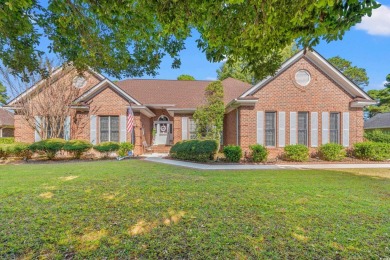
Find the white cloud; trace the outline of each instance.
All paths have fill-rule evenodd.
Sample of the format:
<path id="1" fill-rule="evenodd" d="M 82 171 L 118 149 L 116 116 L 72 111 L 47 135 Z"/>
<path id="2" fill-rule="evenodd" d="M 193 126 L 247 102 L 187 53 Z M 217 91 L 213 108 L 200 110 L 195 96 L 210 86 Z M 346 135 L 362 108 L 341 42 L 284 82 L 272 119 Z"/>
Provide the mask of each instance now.
<path id="1" fill-rule="evenodd" d="M 370 17 L 366 16 L 362 18 L 362 22 L 361 23 L 356 25 L 356 29 L 366 31 L 368 34 L 373 35 L 390 36 L 390 7 L 385 5 L 383 5 L 377 9 L 372 10 L 372 16 Z"/>

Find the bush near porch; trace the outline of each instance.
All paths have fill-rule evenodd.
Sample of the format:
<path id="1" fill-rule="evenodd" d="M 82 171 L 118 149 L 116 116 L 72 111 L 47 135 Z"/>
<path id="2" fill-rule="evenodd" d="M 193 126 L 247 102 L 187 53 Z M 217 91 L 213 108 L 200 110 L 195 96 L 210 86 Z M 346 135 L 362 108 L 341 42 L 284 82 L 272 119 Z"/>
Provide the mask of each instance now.
<path id="1" fill-rule="evenodd" d="M 218 142 L 214 140 L 187 140 L 185 141 L 181 141 L 172 146 L 170 152 L 170 156 L 177 159 L 195 161 L 202 162 L 206 162 L 214 159 L 215 154 L 217 153 L 218 147 Z"/>

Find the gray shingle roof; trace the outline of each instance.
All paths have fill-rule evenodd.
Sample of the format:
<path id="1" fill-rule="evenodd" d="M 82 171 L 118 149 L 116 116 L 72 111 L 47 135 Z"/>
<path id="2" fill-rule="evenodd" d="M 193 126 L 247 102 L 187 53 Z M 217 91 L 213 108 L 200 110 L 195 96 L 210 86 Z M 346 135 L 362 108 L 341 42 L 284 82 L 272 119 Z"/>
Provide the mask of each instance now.
<path id="1" fill-rule="evenodd" d="M 364 122 L 364 129 L 368 129 L 385 128 L 390 128 L 390 112 L 386 112 L 388 113 L 382 113 L 378 114 Z"/>

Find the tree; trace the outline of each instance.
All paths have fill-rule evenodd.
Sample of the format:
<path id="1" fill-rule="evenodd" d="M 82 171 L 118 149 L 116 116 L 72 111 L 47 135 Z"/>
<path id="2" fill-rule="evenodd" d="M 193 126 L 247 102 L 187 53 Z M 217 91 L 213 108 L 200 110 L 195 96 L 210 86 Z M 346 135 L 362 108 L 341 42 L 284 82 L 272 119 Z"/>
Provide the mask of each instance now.
<path id="1" fill-rule="evenodd" d="M 235 60 L 229 59 L 224 63 L 217 70 L 217 76 L 218 80 L 223 80 L 230 77 L 252 84 L 254 84 L 260 80 L 260 78 L 256 78 L 255 74 L 249 66 L 247 62 L 245 62 L 241 59 Z M 292 41 L 292 43 L 284 48 L 281 53 L 282 61 L 284 61 L 292 57 L 298 50 L 296 43 Z"/>
<path id="2" fill-rule="evenodd" d="M 349 61 L 340 57 L 341 56 L 337 56 L 330 58 L 328 61 L 334 66 L 338 69 L 346 76 L 362 89 L 367 86 L 368 86 L 369 82 L 369 78 L 368 77 L 365 69 L 364 68 L 360 68 L 356 66 L 352 66 L 352 62 Z"/>
<path id="3" fill-rule="evenodd" d="M 7 91 L 4 85 L 0 82 L 0 105 L 2 104 L 6 104 L 7 98 L 8 100 Z"/>
<path id="4" fill-rule="evenodd" d="M 378 105 L 369 106 L 367 109 L 368 113 L 369 113 L 369 117 L 371 117 L 377 114 L 377 113 L 390 112 L 390 75 L 389 73 L 386 77 L 386 81 L 384 85 L 385 89 L 375 90 L 369 90 L 368 93 L 371 97 L 379 102 Z"/>
<path id="5" fill-rule="evenodd" d="M 38 74 L 29 73 L 30 77 L 28 82 L 33 82 L 33 88 L 30 84 L 11 76 L 6 68 L 0 66 L 0 74 L 13 96 L 16 97 L 20 96 L 13 106 L 16 116 L 20 116 L 31 129 L 38 133 L 41 139 L 56 138 L 64 138 L 65 130 L 65 123 L 68 117 L 71 113 L 71 107 L 72 101 L 80 95 L 80 88 L 74 87 L 74 80 L 76 76 L 80 76 L 73 66 L 58 67 L 54 69 L 52 61 L 46 60 L 39 65 L 46 70 L 52 72 L 50 76 L 44 79 Z M 27 95 L 19 96 L 24 93 L 28 93 Z M 83 128 L 85 124 L 77 127 Z M 85 75 L 86 82 L 88 76 Z M 75 129 L 76 132 L 81 129 Z"/>
<path id="6" fill-rule="evenodd" d="M 196 79 L 192 76 L 187 74 L 182 74 L 178 76 L 177 79 L 178 80 L 194 80 Z"/>
<path id="7" fill-rule="evenodd" d="M 206 100 L 206 104 L 202 106 L 198 107 L 193 116 L 196 123 L 196 129 L 198 138 L 205 138 L 217 140 L 219 143 L 223 127 L 223 122 L 225 107 L 223 100 L 224 95 L 223 90 L 223 84 L 219 81 L 215 81 L 208 85 L 205 91 Z"/>
<path id="8" fill-rule="evenodd" d="M 371 15 L 372 10 L 381 6 L 374 0 L 345 1 L 335 0 L 320 1 L 228 0 L 205 1 L 201 0 L 185 0 L 181 1 L 163 0 L 159 1 L 147 0 L 107 1 L 72 0 L 67 1 L 53 0 L 44 5 L 37 1 L 26 0 L 14 1 L 0 1 L 0 58 L 4 65 L 12 70 L 13 74 L 23 76 L 24 81 L 29 79 L 25 72 L 30 71 L 39 72 L 47 76 L 47 71 L 39 71 L 39 61 L 45 54 L 39 46 L 48 39 L 48 49 L 67 62 L 72 62 L 80 72 L 89 66 L 97 71 L 104 71 L 113 77 L 155 75 L 164 56 L 168 55 L 173 59 L 172 68 L 180 67 L 180 51 L 186 48 L 184 42 L 191 34 L 191 30 L 197 30 L 200 34 L 197 43 L 198 48 L 205 53 L 207 59 L 212 62 L 218 62 L 228 57 L 234 60 L 243 59 L 258 79 L 271 74 L 279 68 L 282 58 L 281 52 L 285 46 L 295 40 L 304 47 L 313 47 L 322 39 L 328 42 L 342 38 L 345 32 L 361 21 L 362 16 Z"/>

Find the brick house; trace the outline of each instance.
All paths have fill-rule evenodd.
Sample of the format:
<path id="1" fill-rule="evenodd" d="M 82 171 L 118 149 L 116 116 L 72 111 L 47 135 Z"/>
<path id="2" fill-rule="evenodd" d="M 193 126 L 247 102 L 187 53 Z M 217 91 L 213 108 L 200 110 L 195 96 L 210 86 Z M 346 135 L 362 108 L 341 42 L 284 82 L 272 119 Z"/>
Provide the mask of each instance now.
<path id="1" fill-rule="evenodd" d="M 0 138 L 3 137 L 13 137 L 14 135 L 14 115 L 10 112 L 2 108 L 0 108 Z"/>
<path id="2" fill-rule="evenodd" d="M 270 76 L 253 86 L 235 79 L 229 78 L 222 81 L 226 108 L 224 123 L 223 145 L 233 144 L 241 146 L 244 151 L 248 151 L 249 145 L 258 143 L 267 146 L 271 152 L 271 157 L 281 153 L 285 144 L 305 144 L 313 150 L 320 145 L 329 142 L 339 143 L 346 147 L 363 140 L 363 107 L 376 103 L 368 95 L 331 65 L 315 51 L 301 51 L 284 63 L 274 76 Z M 89 70 L 81 76 L 72 70 L 64 77 L 71 78 L 73 83 L 79 90 L 79 95 L 71 105 L 72 111 L 65 123 L 64 135 L 65 139 L 86 139 L 95 144 L 104 141 L 133 141 L 135 145 L 135 154 L 143 154 L 146 147 L 153 145 L 156 151 L 168 151 L 170 146 L 179 141 L 195 138 L 195 126 L 192 116 L 197 107 L 205 102 L 204 90 L 211 81 L 144 80 L 132 79 L 114 82 L 95 72 Z M 17 141 L 31 142 L 40 140 L 40 133 L 28 127 L 17 111 L 18 97 L 9 103 L 7 107 L 15 110 L 15 137 Z M 132 137 L 126 131 L 126 113 L 129 106 L 134 110 L 135 126 Z M 31 88 L 39 88 L 38 84 Z M 35 116 L 39 123 L 39 115 Z"/>

